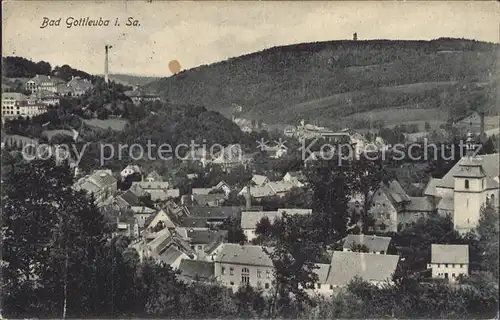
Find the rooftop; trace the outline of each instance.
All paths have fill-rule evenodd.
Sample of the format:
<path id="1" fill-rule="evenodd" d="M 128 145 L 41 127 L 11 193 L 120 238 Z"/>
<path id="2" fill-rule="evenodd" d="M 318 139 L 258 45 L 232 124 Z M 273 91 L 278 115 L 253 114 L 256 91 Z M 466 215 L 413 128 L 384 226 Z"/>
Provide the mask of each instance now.
<path id="1" fill-rule="evenodd" d="M 343 286 L 347 285 L 354 277 L 359 277 L 367 281 L 375 281 L 382 282 L 387 280 L 391 280 L 399 261 L 399 256 L 395 255 L 376 254 L 372 253 L 348 252 L 335 251 L 332 256 L 331 265 L 331 271 L 328 276 L 327 283 L 332 285 Z"/>
<path id="2" fill-rule="evenodd" d="M 487 177 L 494 178 L 499 176 L 500 155 L 498 152 L 494 154 L 483 155 L 475 157 L 475 160 L 481 167 L 484 173 Z M 436 187 L 449 188 L 454 188 L 454 177 L 460 170 L 462 164 L 466 164 L 466 163 L 471 160 L 464 156 L 451 170 L 441 179 L 436 182 Z"/>
<path id="3" fill-rule="evenodd" d="M 273 265 L 272 261 L 268 255 L 264 250 L 266 248 L 261 246 L 247 245 L 234 244 L 230 243 L 225 243 L 221 251 L 217 256 L 215 262 L 224 263 L 265 266 L 272 267 Z M 268 251 L 273 249 L 271 248 L 267 248 Z"/>
<path id="4" fill-rule="evenodd" d="M 241 217 L 241 228 L 244 229 L 255 229 L 255 228 L 257 224 L 262 218 L 267 217 L 271 223 L 277 218 L 281 217 L 281 214 L 276 211 L 243 211 Z"/>
<path id="5" fill-rule="evenodd" d="M 391 239 L 390 237 L 385 237 L 370 235 L 359 235 L 349 234 L 344 240 L 343 249 L 351 249 L 353 244 L 360 245 L 364 245 L 368 248 L 370 252 L 387 252 Z"/>
<path id="6" fill-rule="evenodd" d="M 468 245 L 461 245 L 439 244 L 431 244 L 431 263 L 450 263 L 465 264 L 469 263 L 469 250 Z"/>
<path id="7" fill-rule="evenodd" d="M 184 259 L 180 262 L 179 269 L 181 273 L 180 276 L 193 280 L 197 279 L 202 280 L 208 280 L 214 277 L 215 270 L 213 262 L 204 261 L 200 260 L 194 260 Z"/>

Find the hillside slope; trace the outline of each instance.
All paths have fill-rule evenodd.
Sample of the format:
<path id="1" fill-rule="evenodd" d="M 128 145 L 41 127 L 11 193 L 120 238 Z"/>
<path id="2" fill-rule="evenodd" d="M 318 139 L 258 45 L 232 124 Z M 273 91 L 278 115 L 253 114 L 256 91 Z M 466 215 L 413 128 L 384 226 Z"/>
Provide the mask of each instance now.
<path id="1" fill-rule="evenodd" d="M 269 123 L 295 123 L 301 119 L 317 121 L 321 124 L 337 127 L 352 121 L 353 115 L 363 112 L 371 112 L 397 109 L 404 113 L 410 109 L 441 109 L 440 117 L 450 112 L 459 115 L 469 109 L 484 108 L 491 111 L 495 110 L 496 74 L 495 66 L 500 45 L 461 39 L 443 39 L 429 41 L 396 41 L 384 40 L 362 41 L 335 41 L 301 44 L 277 47 L 184 71 L 176 75 L 150 83 L 147 87 L 175 103 L 200 105 L 227 114 L 233 104 L 242 105 L 247 117 L 261 119 Z"/>

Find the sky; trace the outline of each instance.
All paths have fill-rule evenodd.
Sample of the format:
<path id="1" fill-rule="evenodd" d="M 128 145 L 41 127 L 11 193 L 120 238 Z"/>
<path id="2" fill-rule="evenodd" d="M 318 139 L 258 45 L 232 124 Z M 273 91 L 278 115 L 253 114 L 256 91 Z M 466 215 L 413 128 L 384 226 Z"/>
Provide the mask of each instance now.
<path id="1" fill-rule="evenodd" d="M 408 1 L 350 2 L 236 2 L 98 1 L 2 1 L 2 56 L 12 55 L 50 62 L 52 66 L 67 64 L 92 74 L 102 74 L 104 67 L 104 46 L 108 44 L 113 46 L 110 52 L 110 73 L 120 73 L 155 76 L 170 76 L 169 62 L 176 59 L 183 70 L 276 46 L 307 42 L 350 39 L 355 31 L 359 40 L 379 39 L 429 40 L 441 37 L 452 37 L 472 39 L 499 43 L 500 2 L 490 1 L 458 2 L 412 2 Z M 66 27 L 66 20 L 71 17 L 77 20 L 83 18 L 110 20 L 110 25 L 106 27 Z M 60 25 L 40 28 L 44 17 L 53 20 L 61 19 Z M 128 17 L 139 21 L 139 26 L 125 26 Z M 120 26 L 114 26 L 115 18 L 119 19 Z"/>

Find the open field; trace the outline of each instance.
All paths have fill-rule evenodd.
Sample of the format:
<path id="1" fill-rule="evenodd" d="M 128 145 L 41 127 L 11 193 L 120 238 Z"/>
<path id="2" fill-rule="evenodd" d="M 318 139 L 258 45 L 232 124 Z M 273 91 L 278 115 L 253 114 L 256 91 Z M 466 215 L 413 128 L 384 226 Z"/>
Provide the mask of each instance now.
<path id="1" fill-rule="evenodd" d="M 123 131 L 123 130 L 128 123 L 128 121 L 123 119 L 108 119 L 104 120 L 96 119 L 83 119 L 84 123 L 89 126 L 94 127 L 101 129 L 107 130 L 109 128 L 114 131 Z"/>

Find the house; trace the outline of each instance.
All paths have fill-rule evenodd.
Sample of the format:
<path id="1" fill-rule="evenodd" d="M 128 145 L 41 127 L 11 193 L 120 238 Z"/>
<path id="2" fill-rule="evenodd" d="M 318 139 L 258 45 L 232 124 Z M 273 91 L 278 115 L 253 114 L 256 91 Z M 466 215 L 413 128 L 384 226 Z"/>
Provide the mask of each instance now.
<path id="1" fill-rule="evenodd" d="M 398 213 L 398 228 L 404 228 L 412 225 L 421 218 L 425 218 L 432 214 L 437 212 L 437 211 L 433 202 L 429 197 L 410 197 L 410 202 L 406 204 L 403 211 Z"/>
<path id="2" fill-rule="evenodd" d="M 142 88 L 134 88 L 136 89 L 124 92 L 125 95 L 130 98 L 132 102 L 136 105 L 138 105 L 142 102 L 146 102 L 159 101 L 160 97 L 157 95 L 150 93 L 145 92 Z"/>
<path id="3" fill-rule="evenodd" d="M 254 174 L 252 177 L 252 183 L 256 186 L 262 186 L 268 183 L 269 183 L 269 179 L 266 176 Z"/>
<path id="4" fill-rule="evenodd" d="M 28 105 L 27 101 L 28 97 L 22 93 L 10 92 L 6 92 L 1 94 L 2 106 L 2 117 L 4 118 L 17 117 L 22 116 L 21 109 L 23 109 Z"/>
<path id="5" fill-rule="evenodd" d="M 207 246 L 205 246 L 204 255 L 206 261 L 214 262 L 218 254 L 221 252 L 224 245 L 224 239 L 219 239 L 218 241 L 214 242 Z"/>
<path id="6" fill-rule="evenodd" d="M 64 81 L 58 78 L 47 75 L 37 75 L 32 78 L 25 83 L 25 89 L 33 93 L 41 91 L 46 91 L 54 93 L 58 93 L 57 92 L 58 85 L 64 83 Z"/>
<path id="7" fill-rule="evenodd" d="M 255 287 L 260 287 L 265 291 L 270 290 L 274 278 L 273 271 L 273 264 L 267 252 L 273 249 L 260 246 L 233 244 L 229 243 L 225 243 L 221 251 L 215 259 L 215 279 L 221 284 L 230 288 L 235 292 L 242 285 L 249 285 Z"/>
<path id="8" fill-rule="evenodd" d="M 250 156 L 244 155 L 240 145 L 234 144 L 233 145 L 229 145 L 223 148 L 220 152 L 216 153 L 212 161 L 213 165 L 218 165 L 224 171 L 230 171 L 236 167 L 241 166 L 246 167 L 254 159 Z"/>
<path id="9" fill-rule="evenodd" d="M 197 281 L 210 282 L 215 280 L 215 269 L 214 262 L 205 261 L 201 260 L 195 260 L 183 259 L 180 263 L 178 269 L 181 272 L 178 276 L 180 280 L 189 281 Z"/>
<path id="10" fill-rule="evenodd" d="M 288 171 L 282 179 L 283 180 L 281 181 L 294 183 L 297 187 L 302 187 L 304 186 L 306 181 L 306 177 L 304 175 L 301 171 Z"/>
<path id="11" fill-rule="evenodd" d="M 69 97 L 73 95 L 73 91 L 71 87 L 64 83 L 62 83 L 57 85 L 56 93 L 61 97 Z"/>
<path id="12" fill-rule="evenodd" d="M 280 197 L 284 197 L 286 194 L 288 192 L 297 186 L 295 184 L 294 182 L 276 181 L 272 181 L 274 182 L 269 182 L 267 185 L 272 189 L 275 194 L 276 195 Z"/>
<path id="13" fill-rule="evenodd" d="M 243 231 L 247 239 L 250 243 L 256 236 L 255 232 L 257 223 L 258 223 L 265 217 L 267 217 L 271 224 L 276 219 L 282 216 L 276 211 L 243 211 L 241 214 L 241 220 L 240 224 Z"/>
<path id="14" fill-rule="evenodd" d="M 213 187 L 212 188 L 213 191 L 221 191 L 227 196 L 225 197 L 229 196 L 230 192 L 231 192 L 231 188 L 229 184 L 228 184 L 224 181 L 220 181 L 218 184 Z"/>
<path id="15" fill-rule="evenodd" d="M 157 258 L 158 262 L 162 262 L 168 265 L 174 269 L 174 270 L 178 268 L 182 260 L 186 259 L 190 259 L 190 257 L 185 253 L 178 249 L 174 246 L 170 246 L 170 247 L 157 256 L 159 257 Z"/>
<path id="16" fill-rule="evenodd" d="M 156 232 L 153 230 L 161 230 L 165 228 L 172 229 L 176 227 L 168 215 L 164 210 L 161 210 L 156 213 L 151 215 L 145 220 L 143 224 L 144 228 L 147 232 Z"/>
<path id="17" fill-rule="evenodd" d="M 273 196 L 276 195 L 275 191 L 267 184 L 263 186 L 251 186 L 250 189 L 250 193 L 251 197 L 256 199 L 260 199 Z M 238 194 L 240 196 L 245 196 L 248 192 L 248 188 L 244 187 Z"/>
<path id="18" fill-rule="evenodd" d="M 368 252 L 378 254 L 386 254 L 389 247 L 391 241 L 391 237 L 384 237 L 372 235 L 358 235 L 350 234 L 344 239 L 343 246 L 343 252 L 349 252 L 353 251 L 353 246 L 365 246 Z"/>
<path id="19" fill-rule="evenodd" d="M 58 94 L 51 91 L 41 90 L 40 90 L 30 95 L 30 99 L 35 99 L 42 104 L 46 106 L 56 106 L 60 104 L 60 97 Z"/>
<path id="20" fill-rule="evenodd" d="M 150 195 L 152 201 L 166 201 L 170 199 L 178 198 L 180 195 L 180 190 L 178 189 L 149 189 L 145 191 L 145 193 Z"/>
<path id="21" fill-rule="evenodd" d="M 71 96 L 75 96 L 78 97 L 90 91 L 93 87 L 92 83 L 87 79 L 83 79 L 77 76 L 72 76 L 72 79 L 66 83 L 66 87 L 70 89 L 71 91 Z"/>
<path id="22" fill-rule="evenodd" d="M 499 173 L 500 153 L 476 156 L 474 154 L 475 145 L 473 143 L 472 135 L 469 133 L 467 140 L 467 154 L 462 158 L 440 179 L 431 178 L 424 191 L 424 196 L 429 197 L 436 205 L 438 213 L 445 214 L 450 214 L 453 218 L 454 226 L 457 231 L 464 233 L 474 229 L 478 224 L 481 208 L 484 204 L 489 203 L 498 209 L 499 205 Z"/>
<path id="23" fill-rule="evenodd" d="M 136 165 L 128 165 L 127 167 L 120 172 L 120 174 L 122 178 L 122 180 L 126 178 L 128 176 L 135 173 L 142 174 L 142 171 L 140 167 Z"/>
<path id="24" fill-rule="evenodd" d="M 204 229 L 206 230 L 198 229 L 187 229 L 187 236 L 192 250 L 196 253 L 197 257 L 201 259 L 205 259 L 205 249 L 211 247 L 213 243 L 217 243 L 226 239 L 227 235 L 227 230 L 218 230 Z"/>
<path id="25" fill-rule="evenodd" d="M 127 190 L 118 195 L 114 198 L 114 203 L 120 207 L 129 208 L 129 207 L 138 206 L 140 202 L 138 197 L 131 191 Z"/>
<path id="26" fill-rule="evenodd" d="M 387 183 L 381 182 L 379 187 L 371 196 L 370 203 L 370 207 L 368 210 L 369 215 L 375 220 L 375 226 L 371 228 L 376 231 L 387 232 L 397 232 L 398 222 L 398 214 L 404 211 L 405 206 L 411 202 L 411 198 L 407 194 L 397 180 L 392 180 Z"/>
<path id="27" fill-rule="evenodd" d="M 468 276 L 469 272 L 469 249 L 468 245 L 431 244 L 431 263 L 428 264 L 427 268 L 432 270 L 432 278 L 439 279 L 446 279 L 451 282 L 456 282 L 459 275 Z"/>
<path id="28" fill-rule="evenodd" d="M 306 292 L 311 296 L 319 296 L 317 295 L 329 296 L 334 293 L 334 289 L 332 285 L 328 284 L 327 280 L 331 269 L 331 264 L 321 264 L 319 263 L 314 265 L 313 273 L 315 273 L 318 277 L 318 282 L 313 285 L 313 289 L 306 289 Z"/>
<path id="29" fill-rule="evenodd" d="M 212 207 L 217 207 L 223 204 L 227 197 L 226 194 L 222 193 L 217 193 L 219 194 L 209 194 L 195 195 L 191 195 L 191 205 L 201 206 Z"/>
<path id="30" fill-rule="evenodd" d="M 141 187 L 144 191 L 147 191 L 153 189 L 159 189 L 164 190 L 168 189 L 170 185 L 168 182 L 158 181 L 134 181 L 133 183 L 132 181 L 132 186 L 137 185 Z"/>
<path id="31" fill-rule="evenodd" d="M 158 174 L 156 170 L 154 170 L 148 174 L 145 179 L 146 182 L 162 182 L 163 180 L 163 178 Z"/>
<path id="32" fill-rule="evenodd" d="M 223 223 L 230 218 L 239 218 L 241 214 L 241 210 L 240 207 L 233 206 L 221 207 L 210 207 L 194 206 L 184 207 L 184 215 L 180 218 L 181 222 L 185 217 L 192 218 L 201 218 L 205 221 L 206 225 L 203 227 L 214 227 L 219 226 Z M 201 224 L 203 222 L 197 222 Z M 186 227 L 190 227 L 187 224 Z"/>
<path id="33" fill-rule="evenodd" d="M 391 282 L 399 261 L 399 255 L 393 255 L 355 252 L 350 252 L 334 251 L 330 265 L 330 270 L 326 282 L 332 289 L 338 287 L 345 287 L 353 278 L 358 277 L 375 285 L 382 285 L 387 282 Z"/>
<path id="34" fill-rule="evenodd" d="M 74 189 L 78 191 L 82 190 L 94 195 L 95 201 L 96 204 L 100 203 L 112 196 L 116 193 L 117 189 L 117 180 L 113 176 L 111 170 L 97 170 L 90 175 L 83 177 L 76 182 L 73 186 Z"/>
<path id="35" fill-rule="evenodd" d="M 143 206 L 133 206 L 132 205 L 131 210 L 134 214 L 135 219 L 137 222 L 139 229 L 143 229 L 148 218 L 156 213 L 156 210 Z"/>
<path id="36" fill-rule="evenodd" d="M 143 236 L 143 239 L 131 246 L 133 248 L 139 253 L 141 260 L 145 257 L 151 257 L 156 261 L 165 263 L 175 268 L 177 267 L 182 259 L 194 259 L 196 256 L 189 246 L 188 242 L 179 235 L 175 230 L 175 228 L 163 228 L 157 232 L 147 233 Z M 179 254 L 180 251 L 183 254 Z"/>

